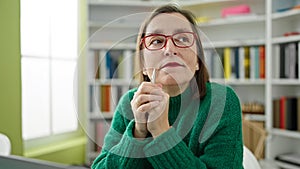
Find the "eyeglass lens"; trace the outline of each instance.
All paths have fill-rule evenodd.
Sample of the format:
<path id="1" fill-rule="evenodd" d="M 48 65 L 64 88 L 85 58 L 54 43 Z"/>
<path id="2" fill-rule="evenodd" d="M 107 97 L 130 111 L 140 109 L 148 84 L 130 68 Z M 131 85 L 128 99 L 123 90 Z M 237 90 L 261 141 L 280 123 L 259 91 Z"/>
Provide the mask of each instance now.
<path id="1" fill-rule="evenodd" d="M 145 37 L 144 41 L 146 48 L 154 50 L 163 48 L 166 44 L 167 40 L 167 36 L 168 38 L 169 36 L 161 35 L 150 35 L 146 37 Z M 189 47 L 193 44 L 194 40 L 194 36 L 193 33 L 185 32 L 187 33 L 178 33 L 171 36 L 170 36 L 172 40 L 175 46 L 184 48 L 185 47 Z"/>

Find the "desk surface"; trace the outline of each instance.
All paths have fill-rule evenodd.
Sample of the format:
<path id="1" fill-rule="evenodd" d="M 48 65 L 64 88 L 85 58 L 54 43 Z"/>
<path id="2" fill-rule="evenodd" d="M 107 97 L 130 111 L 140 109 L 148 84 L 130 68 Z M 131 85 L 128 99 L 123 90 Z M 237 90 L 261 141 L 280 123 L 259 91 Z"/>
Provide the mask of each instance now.
<path id="1" fill-rule="evenodd" d="M 40 160 L 32 159 L 19 156 L 16 156 L 12 155 L 10 156 L 0 156 L 0 169 L 85 169 L 87 168 L 73 166 L 69 166 L 61 164 L 51 162 Z"/>

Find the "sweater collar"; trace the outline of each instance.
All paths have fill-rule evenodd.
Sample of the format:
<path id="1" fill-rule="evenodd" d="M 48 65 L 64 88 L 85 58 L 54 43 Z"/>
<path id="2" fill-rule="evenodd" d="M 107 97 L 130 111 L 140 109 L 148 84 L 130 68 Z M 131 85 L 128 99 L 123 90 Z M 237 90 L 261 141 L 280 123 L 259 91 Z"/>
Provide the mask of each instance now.
<path id="1" fill-rule="evenodd" d="M 181 100 L 183 100 L 190 99 L 192 96 L 192 90 L 190 84 L 185 90 L 184 92 L 176 96 L 172 97 L 170 97 L 170 104 L 174 106 L 175 105 L 179 105 L 181 104 Z"/>
<path id="2" fill-rule="evenodd" d="M 170 97 L 169 104 L 169 120 L 172 125 L 175 121 L 179 113 L 182 108 L 182 106 L 186 105 L 186 102 L 189 102 L 192 96 L 192 90 L 190 85 L 184 92 L 176 96 L 172 97 Z"/>

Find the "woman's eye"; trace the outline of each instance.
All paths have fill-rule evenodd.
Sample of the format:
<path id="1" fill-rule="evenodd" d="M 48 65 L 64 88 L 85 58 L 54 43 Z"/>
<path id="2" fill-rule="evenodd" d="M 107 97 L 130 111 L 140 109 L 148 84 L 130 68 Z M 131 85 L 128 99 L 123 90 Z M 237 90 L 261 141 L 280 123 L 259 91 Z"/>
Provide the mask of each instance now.
<path id="1" fill-rule="evenodd" d="M 181 42 L 188 42 L 189 40 L 189 39 L 185 37 L 182 37 L 178 38 L 178 41 Z"/>
<path id="2" fill-rule="evenodd" d="M 154 39 L 156 40 L 152 40 L 151 43 L 151 44 L 155 45 L 161 43 L 162 43 L 162 41 L 158 39 Z"/>

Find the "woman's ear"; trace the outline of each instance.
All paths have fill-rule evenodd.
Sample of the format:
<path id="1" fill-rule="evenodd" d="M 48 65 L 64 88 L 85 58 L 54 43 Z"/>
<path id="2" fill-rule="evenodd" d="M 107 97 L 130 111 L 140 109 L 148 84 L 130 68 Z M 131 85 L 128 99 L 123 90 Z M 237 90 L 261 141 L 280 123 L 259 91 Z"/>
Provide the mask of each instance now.
<path id="1" fill-rule="evenodd" d="M 197 63 L 196 66 L 196 70 L 199 70 L 199 63 Z"/>
<path id="2" fill-rule="evenodd" d="M 144 67 L 143 70 L 143 75 L 147 75 L 147 71 Z"/>

